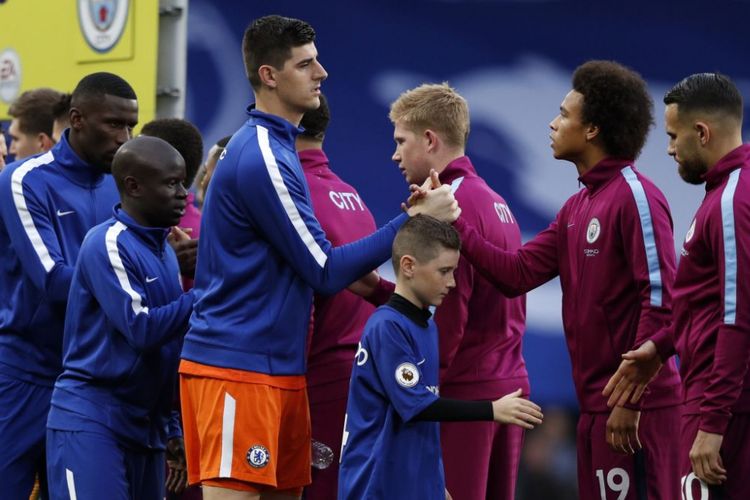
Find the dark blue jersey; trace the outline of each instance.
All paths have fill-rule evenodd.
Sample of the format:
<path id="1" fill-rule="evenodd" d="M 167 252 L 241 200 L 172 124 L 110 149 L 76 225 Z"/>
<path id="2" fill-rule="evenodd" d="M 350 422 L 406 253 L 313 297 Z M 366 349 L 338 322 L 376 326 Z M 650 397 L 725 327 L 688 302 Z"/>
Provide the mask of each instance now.
<path id="1" fill-rule="evenodd" d="M 67 131 L 56 146 L 46 153 L 21 160 L 7 166 L 0 176 L 0 371 L 13 378 L 51 387 L 61 370 L 61 349 L 65 311 L 75 263 L 84 237 L 92 227 L 107 220 L 119 198 L 113 178 L 81 159 L 69 145 Z"/>
<path id="2" fill-rule="evenodd" d="M 116 208 L 113 218 L 91 230 L 84 241 L 74 273 L 66 316 L 63 344 L 63 372 L 56 380 L 48 422 L 48 428 L 73 431 L 90 430 L 102 425 L 125 441 L 137 446 L 164 449 L 167 438 L 181 434 L 171 411 L 182 337 L 186 331 L 193 302 L 193 292 L 182 293 L 176 255 L 166 240 L 168 229 L 139 226 L 122 208 Z"/>
<path id="3" fill-rule="evenodd" d="M 439 423 L 411 420 L 438 399 L 438 372 L 439 366 L 437 329 L 428 312 L 421 310 L 396 294 L 387 304 L 377 309 L 367 323 L 359 347 L 352 372 L 345 424 L 339 479 L 339 499 L 385 498 L 389 499 L 444 498 L 445 488 L 439 436 Z"/>
<path id="4" fill-rule="evenodd" d="M 408 217 L 402 214 L 373 234 L 340 247 L 333 247 L 326 237 L 312 210 L 309 192 L 294 144 L 299 129 L 280 117 L 251 109 L 248 121 L 234 135 L 221 156 L 207 193 L 202 218 L 195 286 L 196 302 L 182 353 L 184 359 L 212 366 L 251 371 L 273 375 L 301 375 L 305 373 L 305 349 L 314 291 L 328 295 L 338 292 L 389 258 L 393 239 L 400 226 Z"/>

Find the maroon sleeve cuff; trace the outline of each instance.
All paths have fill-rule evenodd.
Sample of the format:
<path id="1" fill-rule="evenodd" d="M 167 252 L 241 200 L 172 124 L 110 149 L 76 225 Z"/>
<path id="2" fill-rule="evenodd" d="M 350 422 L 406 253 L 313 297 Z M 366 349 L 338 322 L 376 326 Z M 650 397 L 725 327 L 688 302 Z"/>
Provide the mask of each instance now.
<path id="1" fill-rule="evenodd" d="M 654 334 L 650 339 L 655 345 L 658 354 L 663 362 L 666 362 L 671 356 L 675 354 L 675 348 L 671 332 L 671 328 L 663 328 Z"/>
<path id="2" fill-rule="evenodd" d="M 699 429 L 705 432 L 722 435 L 724 435 L 732 415 L 711 413 L 703 413 L 700 418 Z"/>
<path id="3" fill-rule="evenodd" d="M 374 292 L 370 296 L 366 297 L 367 301 L 375 306 L 379 306 L 384 304 L 388 301 L 395 290 L 395 284 L 380 277 L 380 278 Z"/>

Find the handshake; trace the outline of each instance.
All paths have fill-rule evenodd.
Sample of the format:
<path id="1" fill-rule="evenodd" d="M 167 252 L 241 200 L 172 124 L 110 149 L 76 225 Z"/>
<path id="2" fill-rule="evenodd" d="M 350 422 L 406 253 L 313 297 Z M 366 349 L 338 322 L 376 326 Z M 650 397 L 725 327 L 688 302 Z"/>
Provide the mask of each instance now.
<path id="1" fill-rule="evenodd" d="M 411 194 L 406 203 L 402 203 L 402 209 L 407 212 L 409 216 L 413 216 L 422 214 L 430 216 L 444 222 L 451 223 L 458 219 L 461 213 L 461 209 L 452 192 L 450 185 L 441 185 L 437 172 L 431 169 L 430 175 L 420 187 L 414 184 L 410 186 Z"/>

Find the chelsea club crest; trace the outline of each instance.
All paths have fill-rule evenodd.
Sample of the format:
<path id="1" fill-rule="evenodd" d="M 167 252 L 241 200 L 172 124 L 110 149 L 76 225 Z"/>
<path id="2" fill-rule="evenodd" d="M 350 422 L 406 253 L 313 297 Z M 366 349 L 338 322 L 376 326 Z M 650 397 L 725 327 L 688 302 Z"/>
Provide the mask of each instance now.
<path id="1" fill-rule="evenodd" d="M 78 15 L 80 28 L 85 39 L 91 48 L 98 52 L 103 53 L 110 51 L 118 42 L 124 30 L 128 18 L 129 0 L 78 0 Z"/>
<path id="2" fill-rule="evenodd" d="M 268 450 L 264 446 L 258 445 L 253 445 L 248 451 L 246 455 L 246 459 L 249 465 L 255 468 L 260 468 L 264 467 L 268 464 L 270 457 Z"/>

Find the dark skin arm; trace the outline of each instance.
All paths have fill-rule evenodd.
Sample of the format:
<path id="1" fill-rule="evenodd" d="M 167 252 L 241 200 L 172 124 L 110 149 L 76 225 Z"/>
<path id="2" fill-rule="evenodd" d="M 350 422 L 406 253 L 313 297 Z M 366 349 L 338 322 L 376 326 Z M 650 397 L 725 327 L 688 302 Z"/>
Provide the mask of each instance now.
<path id="1" fill-rule="evenodd" d="M 189 234 L 192 230 L 185 230 L 177 227 L 173 227 L 168 237 L 168 242 L 172 247 L 176 254 L 178 261 L 181 275 L 190 278 L 194 278 L 197 259 L 198 239 L 191 239 Z"/>
<path id="2" fill-rule="evenodd" d="M 172 492 L 178 495 L 188 487 L 187 477 L 187 471 L 184 444 L 182 437 L 177 437 L 169 440 L 167 444 L 166 455 L 166 460 L 168 468 L 168 473 L 166 481 L 166 490 Z"/>

